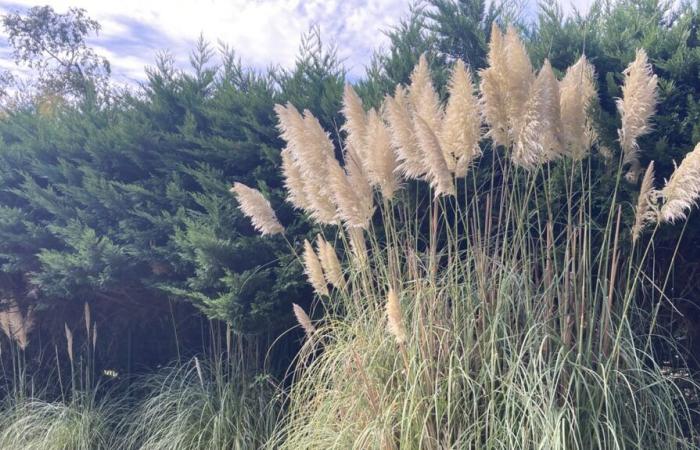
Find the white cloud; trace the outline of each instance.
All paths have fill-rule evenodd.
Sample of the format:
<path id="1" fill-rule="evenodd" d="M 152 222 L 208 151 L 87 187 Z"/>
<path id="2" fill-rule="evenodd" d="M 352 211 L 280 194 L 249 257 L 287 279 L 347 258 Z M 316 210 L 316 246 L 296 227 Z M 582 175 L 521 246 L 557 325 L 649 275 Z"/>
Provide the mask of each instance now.
<path id="1" fill-rule="evenodd" d="M 158 51 L 167 49 L 184 64 L 200 33 L 211 42 L 221 41 L 231 46 L 248 66 L 265 67 L 275 63 L 289 68 L 294 62 L 300 43 L 300 36 L 315 24 L 320 25 L 322 36 L 327 42 L 333 41 L 337 45 L 338 53 L 353 76 L 361 76 L 373 50 L 387 43 L 382 32 L 398 22 L 409 10 L 410 0 L 127 0 L 111 1 L 89 0 L 44 0 L 39 3 L 32 0 L 13 0 L 11 4 L 0 1 L 0 10 L 7 11 L 9 7 L 29 7 L 47 3 L 59 12 L 71 7 L 82 7 L 103 26 L 100 36 L 93 44 L 111 61 L 115 75 L 125 79 L 144 79 L 143 66 L 152 64 Z M 561 0 L 566 11 L 570 11 L 573 5 L 585 11 L 592 0 Z"/>

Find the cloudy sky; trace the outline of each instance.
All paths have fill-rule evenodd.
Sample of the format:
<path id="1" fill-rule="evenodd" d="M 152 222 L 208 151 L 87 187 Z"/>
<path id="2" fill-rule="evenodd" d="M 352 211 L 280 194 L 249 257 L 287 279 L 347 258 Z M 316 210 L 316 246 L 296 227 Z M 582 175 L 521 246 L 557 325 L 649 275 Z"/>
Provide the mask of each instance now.
<path id="1" fill-rule="evenodd" d="M 387 43 L 381 31 L 389 28 L 408 13 L 410 0 L 110 0 L 48 0 L 40 1 L 22 0 L 0 1 L 0 13 L 23 10 L 29 7 L 48 4 L 63 13 L 69 7 L 82 7 L 103 26 L 99 37 L 90 43 L 111 61 L 114 77 L 126 81 L 136 81 L 144 79 L 144 67 L 152 64 L 158 51 L 169 50 L 183 65 L 200 33 L 211 42 L 223 42 L 234 48 L 246 65 L 261 68 L 271 64 L 292 65 L 300 44 L 300 36 L 313 25 L 319 25 L 324 39 L 335 44 L 352 77 L 361 76 L 373 50 Z M 586 9 L 592 0 L 560 0 L 565 11 Z M 6 42 L 0 42 L 0 67 L 10 65 Z M 534 12 L 537 0 L 528 0 Z"/>

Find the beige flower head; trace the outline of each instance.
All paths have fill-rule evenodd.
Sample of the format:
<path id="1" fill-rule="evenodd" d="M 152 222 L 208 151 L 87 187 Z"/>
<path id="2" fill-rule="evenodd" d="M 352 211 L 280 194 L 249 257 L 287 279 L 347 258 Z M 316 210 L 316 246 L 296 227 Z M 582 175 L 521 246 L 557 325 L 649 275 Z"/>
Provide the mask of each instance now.
<path id="1" fill-rule="evenodd" d="M 251 220 L 255 229 L 263 235 L 270 235 L 284 232 L 284 228 L 278 220 L 269 202 L 258 190 L 249 187 L 237 182 L 231 189 L 238 201 L 240 210 Z"/>

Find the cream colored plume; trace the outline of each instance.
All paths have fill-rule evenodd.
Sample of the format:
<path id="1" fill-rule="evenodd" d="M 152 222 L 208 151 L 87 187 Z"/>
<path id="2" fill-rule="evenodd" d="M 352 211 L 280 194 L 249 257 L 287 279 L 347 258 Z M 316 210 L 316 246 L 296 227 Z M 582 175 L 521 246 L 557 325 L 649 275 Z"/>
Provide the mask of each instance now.
<path id="1" fill-rule="evenodd" d="M 654 223 L 657 217 L 657 210 L 656 206 L 658 193 L 654 188 L 654 161 L 651 161 L 645 172 L 635 210 L 635 222 L 631 230 L 633 243 L 637 241 L 647 224 Z"/>
<path id="2" fill-rule="evenodd" d="M 677 220 L 684 220 L 692 207 L 696 205 L 700 194 L 700 143 L 698 143 L 692 152 L 686 155 L 680 165 L 675 170 L 662 190 L 660 195 L 663 200 L 663 205 L 660 210 L 661 220 L 665 222 L 669 222 L 673 223 Z"/>
<path id="3" fill-rule="evenodd" d="M 509 146 L 508 128 L 509 130 L 506 85 L 505 75 L 508 70 L 506 63 L 506 56 L 502 32 L 494 20 L 492 24 L 488 56 L 488 67 L 479 71 L 480 77 L 481 109 L 484 121 L 489 127 L 486 136 L 492 140 L 495 146 Z"/>
<path id="4" fill-rule="evenodd" d="M 347 134 L 345 142 L 356 150 L 361 158 L 366 158 L 366 152 L 367 116 L 361 100 L 351 85 L 346 84 L 344 90 L 342 112 L 345 118 L 345 122 L 342 128 Z"/>
<path id="5" fill-rule="evenodd" d="M 617 107 L 621 117 L 621 127 L 618 131 L 620 142 L 624 157 L 622 162 L 629 163 L 637 160 L 639 151 L 637 139 L 651 131 L 650 119 L 654 113 L 657 101 L 657 76 L 653 74 L 651 65 L 648 61 L 646 51 L 638 48 L 635 59 L 624 72 L 624 84 L 622 88 L 622 98 L 617 100 Z"/>
<path id="6" fill-rule="evenodd" d="M 34 326 L 34 317 L 33 310 L 29 309 L 24 315 L 18 305 L 13 299 L 5 303 L 0 303 L 0 328 L 9 340 L 16 342 L 20 349 L 25 350 L 29 343 L 28 335 Z"/>
<path id="7" fill-rule="evenodd" d="M 317 255 L 309 241 L 305 239 L 304 246 L 304 252 L 303 257 L 305 269 L 305 272 L 309 281 L 317 294 L 328 296 L 329 292 L 323 272 L 323 269 Z"/>
<path id="8" fill-rule="evenodd" d="M 509 126 L 509 134 L 512 142 L 516 140 L 524 124 L 523 121 L 528 101 L 530 97 L 530 90 L 535 79 L 534 71 L 525 47 L 514 27 L 509 25 L 504 38 L 503 48 L 505 53 L 506 71 L 504 75 L 505 85 L 505 96 Z"/>
<path id="9" fill-rule="evenodd" d="M 304 181 L 296 186 L 303 186 L 303 197 L 305 203 L 299 202 L 312 219 L 322 224 L 336 224 L 336 207 L 333 201 L 333 194 L 329 189 L 326 180 L 328 162 L 335 159 L 333 145 L 328 136 L 310 112 L 306 111 L 303 117 L 292 104 L 286 106 L 276 105 L 275 110 L 279 120 L 279 127 L 282 137 L 286 141 L 292 163 L 298 172 L 299 178 Z M 295 194 L 295 201 L 301 200 L 299 196 Z"/>
<path id="10" fill-rule="evenodd" d="M 597 93 L 595 85 L 595 74 L 593 66 L 588 61 L 584 55 L 572 66 L 568 68 L 564 77 L 560 83 L 560 105 L 562 124 L 561 135 L 566 154 L 575 160 L 580 160 L 587 156 L 593 144 L 598 139 L 589 116 L 590 107 L 597 101 Z"/>
<path id="11" fill-rule="evenodd" d="M 302 307 L 301 307 L 295 303 L 292 304 L 294 314 L 299 324 L 308 336 L 311 336 L 316 330 L 311 320 Z"/>
<path id="12" fill-rule="evenodd" d="M 434 191 L 434 196 L 437 197 L 443 195 L 455 195 L 455 190 L 453 178 L 448 168 L 437 138 L 427 123 L 421 117 L 417 116 L 414 119 L 417 140 L 424 156 L 424 162 L 427 169 L 427 178 Z"/>
<path id="13" fill-rule="evenodd" d="M 389 132 L 379 114 L 373 109 L 368 113 L 367 130 L 367 153 L 365 159 L 363 160 L 367 175 L 371 185 L 379 187 L 384 198 L 388 200 L 392 198 L 398 187 L 398 182 L 395 172 L 397 167 L 397 163 L 391 143 Z"/>
<path id="14" fill-rule="evenodd" d="M 66 340 L 68 356 L 72 364 L 74 362 L 73 343 L 73 336 L 72 332 L 66 323 L 64 323 L 64 328 Z"/>
<path id="15" fill-rule="evenodd" d="M 236 182 L 230 191 L 235 194 L 239 204 L 239 208 L 245 216 L 251 219 L 254 228 L 263 235 L 270 235 L 284 232 L 284 228 L 278 220 L 268 200 L 257 190 Z"/>
<path id="16" fill-rule="evenodd" d="M 285 188 L 287 195 L 286 200 L 296 208 L 302 210 L 309 210 L 311 206 L 306 196 L 305 189 L 305 184 L 301 172 L 295 163 L 290 149 L 287 147 L 281 152 L 282 164 L 282 170 Z"/>
<path id="17" fill-rule="evenodd" d="M 387 96 L 384 103 L 383 113 L 387 121 L 393 147 L 397 158 L 398 164 L 397 171 L 401 173 L 406 179 L 420 179 L 425 175 L 426 171 L 422 154 L 417 142 L 413 127 L 408 95 L 405 89 L 401 86 L 397 86 L 394 97 Z"/>
<path id="18" fill-rule="evenodd" d="M 549 62 L 546 59 L 532 87 L 525 111 L 522 128 L 515 142 L 512 156 L 514 163 L 527 169 L 533 169 L 538 165 L 554 159 L 558 156 L 561 150 L 561 144 L 559 139 L 561 126 L 559 90 L 559 86 Z"/>
<path id="19" fill-rule="evenodd" d="M 433 86 L 429 68 L 425 54 L 422 54 L 411 75 L 411 83 L 409 89 L 409 97 L 413 110 L 413 114 L 423 119 L 434 133 L 438 133 L 441 127 L 442 115 L 443 113 L 439 98 Z"/>
<path id="20" fill-rule="evenodd" d="M 389 333 L 393 335 L 397 344 L 402 344 L 406 342 L 407 337 L 406 330 L 404 325 L 398 296 L 392 287 L 388 292 L 386 305 L 387 327 Z"/>
<path id="21" fill-rule="evenodd" d="M 331 161 L 328 166 L 328 177 L 327 182 L 333 194 L 340 220 L 347 226 L 352 227 L 367 228 L 374 212 L 373 197 L 370 185 L 357 161 L 357 156 L 349 146 L 346 150 L 346 161 L 345 170 L 335 161 Z"/>
<path id="22" fill-rule="evenodd" d="M 448 168 L 458 177 L 464 177 L 472 161 L 481 154 L 479 143 L 481 135 L 481 115 L 478 100 L 474 93 L 474 86 L 469 72 L 462 61 L 458 60 L 454 65 L 448 87 L 449 97 L 439 139 Z"/>
<path id="23" fill-rule="evenodd" d="M 334 247 L 324 239 L 320 233 L 317 237 L 317 251 L 323 270 L 327 282 L 337 288 L 344 289 L 346 283 L 341 264 Z"/>

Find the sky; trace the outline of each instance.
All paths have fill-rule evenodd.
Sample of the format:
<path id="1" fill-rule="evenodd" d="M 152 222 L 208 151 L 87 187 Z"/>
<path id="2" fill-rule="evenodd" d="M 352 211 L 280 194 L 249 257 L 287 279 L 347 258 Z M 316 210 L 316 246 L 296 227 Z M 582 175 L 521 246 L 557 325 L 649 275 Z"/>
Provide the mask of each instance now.
<path id="1" fill-rule="evenodd" d="M 153 64 L 158 53 L 167 50 L 183 67 L 200 34 L 211 43 L 223 42 L 233 48 L 246 66 L 262 69 L 271 65 L 292 66 L 299 49 L 302 34 L 312 26 L 319 25 L 323 41 L 334 44 L 352 79 L 361 77 L 373 51 L 387 44 L 383 31 L 392 27 L 409 12 L 410 0 L 46 0 L 40 1 L 22 0 L 0 1 L 0 14 L 24 10 L 32 6 L 49 5 L 59 12 L 64 12 L 70 7 L 82 8 L 103 27 L 98 37 L 89 43 L 110 61 L 114 78 L 126 82 L 138 82 L 145 78 L 144 68 Z M 12 62 L 6 42 L 0 30 L 0 68 L 11 68 Z M 575 9 L 585 11 L 592 0 L 560 0 L 565 12 Z M 536 0 L 527 0 L 529 10 L 536 11 Z"/>

